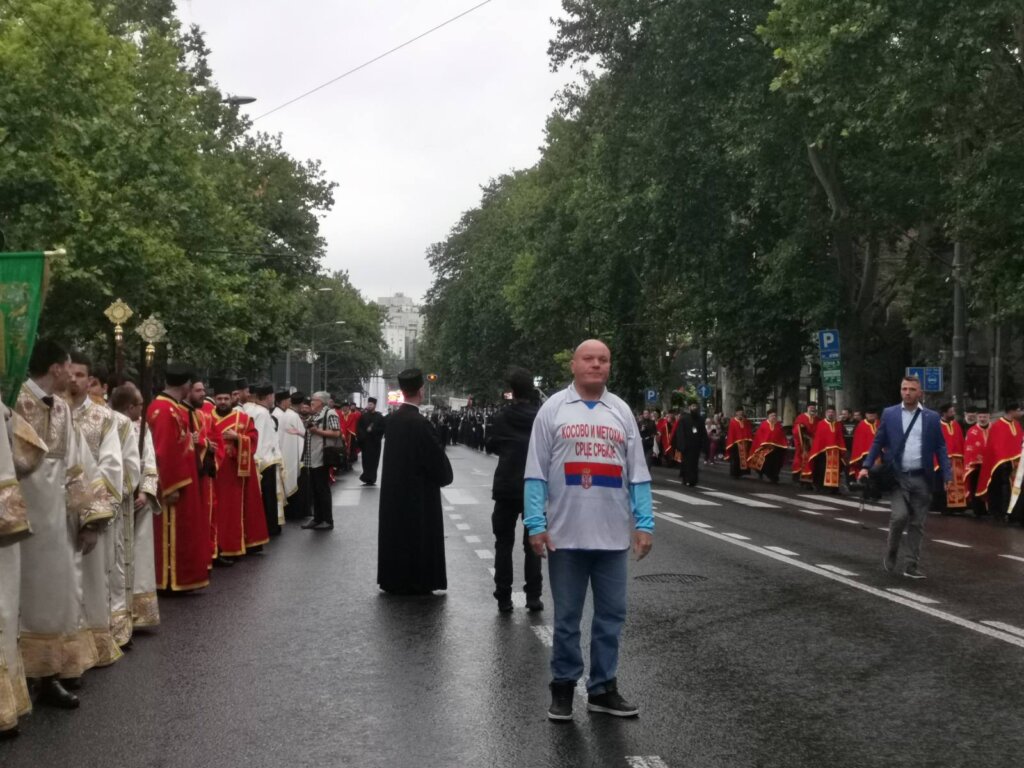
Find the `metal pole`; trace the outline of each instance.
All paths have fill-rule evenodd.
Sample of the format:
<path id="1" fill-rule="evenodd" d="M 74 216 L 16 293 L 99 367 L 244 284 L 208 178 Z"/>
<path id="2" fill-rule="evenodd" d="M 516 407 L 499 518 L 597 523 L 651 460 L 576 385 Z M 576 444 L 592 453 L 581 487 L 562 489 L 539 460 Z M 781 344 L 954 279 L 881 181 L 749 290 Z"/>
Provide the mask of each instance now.
<path id="1" fill-rule="evenodd" d="M 310 367 L 310 396 L 316 390 L 315 381 L 315 329 L 311 333 L 311 343 L 309 359 Z"/>
<path id="2" fill-rule="evenodd" d="M 962 279 L 963 257 L 963 245 L 959 242 L 955 242 L 954 249 L 952 272 L 953 284 L 953 303 L 954 315 L 952 345 L 952 352 L 951 399 L 954 404 L 964 406 L 966 397 L 965 383 L 967 348 L 967 337 L 966 306 Z"/>
<path id="3" fill-rule="evenodd" d="M 286 351 L 285 370 L 285 389 L 290 391 L 291 383 L 291 353 L 290 349 Z"/>

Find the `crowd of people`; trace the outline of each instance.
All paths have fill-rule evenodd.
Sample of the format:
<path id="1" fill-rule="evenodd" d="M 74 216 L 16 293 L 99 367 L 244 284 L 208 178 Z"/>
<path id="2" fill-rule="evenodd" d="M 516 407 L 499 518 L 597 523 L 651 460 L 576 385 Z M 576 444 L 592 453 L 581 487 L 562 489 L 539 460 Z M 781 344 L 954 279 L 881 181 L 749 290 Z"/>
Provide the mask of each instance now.
<path id="1" fill-rule="evenodd" d="M 856 410 L 826 406 L 822 417 L 813 401 L 795 418 L 788 435 L 775 409 L 769 409 L 756 428 L 741 407 L 728 420 L 721 413 L 703 417 L 694 401 L 682 413 L 645 410 L 635 414 L 644 450 L 650 462 L 679 468 L 684 485 L 696 486 L 701 454 L 706 465 L 724 457 L 729 462 L 731 475 L 737 477 L 755 472 L 763 479 L 777 485 L 789 456 L 792 480 L 825 493 L 839 493 L 843 486 L 871 496 L 878 494 L 858 477 L 875 439 L 882 410 L 879 406 Z M 952 485 L 935 491 L 931 509 L 948 514 L 971 514 L 1024 525 L 1024 505 L 1012 490 L 1022 485 L 1018 473 L 1024 437 L 1019 403 L 1007 403 L 1002 414 L 994 419 L 988 410 L 968 407 L 960 419 L 956 406 L 948 402 L 938 408 L 953 475 Z M 937 478 L 942 469 L 936 465 L 932 470 Z"/>
<path id="2" fill-rule="evenodd" d="M 168 365 L 162 390 L 147 404 L 135 382 L 110 379 L 84 355 L 46 339 L 34 345 L 26 379 L 11 409 L 4 406 L 0 442 L 0 739 L 18 735 L 18 720 L 35 705 L 76 709 L 85 672 L 118 662 L 138 631 L 160 624 L 158 593 L 200 590 L 209 584 L 214 567 L 231 567 L 239 557 L 259 555 L 287 521 L 311 518 L 302 528 L 332 530 L 331 485 L 336 475 L 350 470 L 361 450 L 362 484 L 375 485 L 385 424 L 372 397 L 363 411 L 351 403 L 335 403 L 328 392 L 276 391 L 269 382 L 250 387 L 245 379 L 217 378 L 205 382 L 185 365 Z"/>

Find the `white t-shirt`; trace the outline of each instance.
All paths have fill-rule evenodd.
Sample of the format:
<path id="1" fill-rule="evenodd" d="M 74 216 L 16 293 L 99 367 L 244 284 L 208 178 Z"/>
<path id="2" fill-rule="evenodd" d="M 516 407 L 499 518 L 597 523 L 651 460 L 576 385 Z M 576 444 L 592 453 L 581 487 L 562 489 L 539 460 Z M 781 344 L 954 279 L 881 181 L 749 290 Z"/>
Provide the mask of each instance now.
<path id="1" fill-rule="evenodd" d="M 606 390 L 598 401 L 586 402 L 571 385 L 547 400 L 540 409 L 533 425 L 524 479 L 545 480 L 548 486 L 547 529 L 555 548 L 610 550 L 628 549 L 634 522 L 631 506 L 629 485 L 651 481 L 636 421 L 625 402 Z"/>

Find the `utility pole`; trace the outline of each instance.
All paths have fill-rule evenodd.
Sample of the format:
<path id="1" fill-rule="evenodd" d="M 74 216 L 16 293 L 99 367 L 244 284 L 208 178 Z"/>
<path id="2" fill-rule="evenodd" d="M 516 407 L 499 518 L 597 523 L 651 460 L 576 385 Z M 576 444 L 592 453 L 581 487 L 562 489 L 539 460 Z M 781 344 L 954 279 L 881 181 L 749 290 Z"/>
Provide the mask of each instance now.
<path id="1" fill-rule="evenodd" d="M 954 245 L 952 272 L 953 286 L 953 307 L 954 311 L 952 344 L 951 399 L 954 404 L 960 406 L 961 412 L 965 406 L 967 339 L 966 305 L 962 277 L 964 249 L 962 243 L 958 241 Z"/>

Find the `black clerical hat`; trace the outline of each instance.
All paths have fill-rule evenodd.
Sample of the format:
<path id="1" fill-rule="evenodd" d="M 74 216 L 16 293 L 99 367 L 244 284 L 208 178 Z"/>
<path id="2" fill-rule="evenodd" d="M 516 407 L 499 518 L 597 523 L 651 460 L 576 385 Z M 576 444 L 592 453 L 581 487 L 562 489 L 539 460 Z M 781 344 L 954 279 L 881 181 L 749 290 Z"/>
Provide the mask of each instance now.
<path id="1" fill-rule="evenodd" d="M 168 386 L 182 386 L 194 380 L 195 375 L 191 366 L 184 363 L 172 363 L 167 366 L 165 374 L 165 379 Z"/>
<path id="2" fill-rule="evenodd" d="M 424 385 L 424 379 L 423 372 L 417 368 L 410 368 L 404 370 L 398 374 L 398 379 L 399 385 L 404 394 L 414 394 L 420 390 Z"/>
<path id="3" fill-rule="evenodd" d="M 236 378 L 233 383 L 232 391 L 237 391 L 245 389 L 249 387 L 247 380 L 244 378 Z"/>
<path id="4" fill-rule="evenodd" d="M 256 385 L 253 391 L 256 396 L 262 398 L 275 393 L 274 384 L 265 382 Z"/>
<path id="5" fill-rule="evenodd" d="M 234 381 L 233 379 L 221 377 L 210 379 L 209 383 L 216 394 L 220 394 L 222 395 L 229 394 L 235 390 Z"/>
<path id="6" fill-rule="evenodd" d="M 302 404 L 307 400 L 304 394 L 300 391 L 297 390 L 291 393 L 291 402 L 293 406 Z"/>

